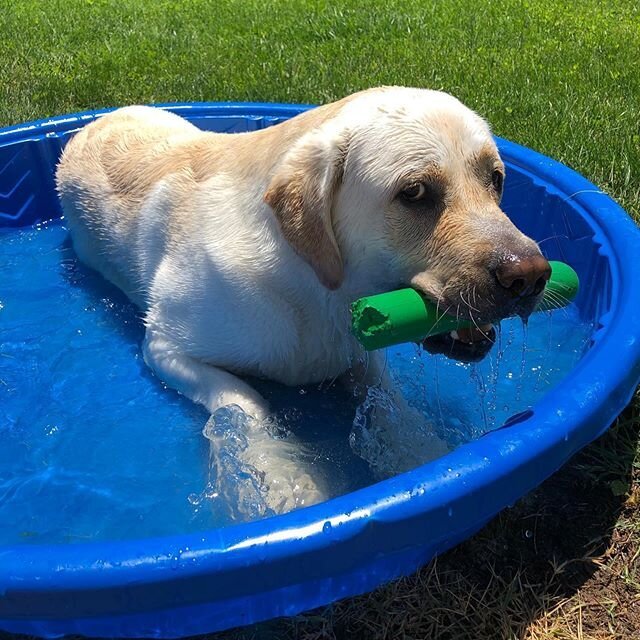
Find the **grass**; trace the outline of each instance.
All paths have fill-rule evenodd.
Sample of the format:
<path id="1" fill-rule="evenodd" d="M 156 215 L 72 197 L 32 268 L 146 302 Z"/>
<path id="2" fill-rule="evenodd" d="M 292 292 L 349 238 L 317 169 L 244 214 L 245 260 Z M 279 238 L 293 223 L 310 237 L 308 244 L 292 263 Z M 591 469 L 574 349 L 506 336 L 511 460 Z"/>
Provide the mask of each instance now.
<path id="1" fill-rule="evenodd" d="M 45 2 L 0 0 L 0 126 L 65 112 L 132 103 L 203 100 L 326 102 L 361 88 L 382 84 L 426 86 L 452 92 L 489 119 L 495 132 L 567 163 L 613 195 L 636 219 L 640 219 L 640 5 L 633 0 L 605 3 L 595 0 L 558 3 L 551 0 L 459 0 L 411 2 L 406 0 L 263 2 L 131 0 L 49 0 Z M 359 637 L 373 638 L 576 639 L 632 638 L 640 635 L 640 467 L 638 445 L 640 400 L 638 396 L 610 432 L 539 489 L 494 520 L 485 530 L 412 577 L 389 585 L 368 596 L 344 601 L 324 611 L 233 633 L 235 638 L 259 635 L 308 638 Z"/>
<path id="2" fill-rule="evenodd" d="M 0 85 L 0 124 L 93 107 L 180 100 L 240 100 L 326 102 L 363 87 L 385 84 L 428 86 L 452 92 L 488 118 L 497 133 L 530 146 L 570 164 L 616 196 L 623 205 L 638 214 L 640 139 L 637 124 L 640 118 L 640 7 L 632 0 L 614 3 L 586 0 L 571 4 L 529 0 L 508 0 L 498 3 L 481 0 L 454 0 L 413 3 L 397 0 L 325 2 L 263 2 L 131 0 L 49 0 L 45 2 L 2 0 L 6 7 L 0 12 L 2 81 Z"/>

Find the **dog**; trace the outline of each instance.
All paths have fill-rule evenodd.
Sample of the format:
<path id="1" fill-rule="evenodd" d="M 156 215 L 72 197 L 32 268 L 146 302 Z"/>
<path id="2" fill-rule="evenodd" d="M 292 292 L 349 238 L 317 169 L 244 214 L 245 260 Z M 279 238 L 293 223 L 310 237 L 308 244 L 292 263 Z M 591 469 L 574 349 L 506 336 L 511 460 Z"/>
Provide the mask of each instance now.
<path id="1" fill-rule="evenodd" d="M 266 402 L 242 376 L 257 376 L 289 385 L 311 384 L 343 376 L 351 386 L 379 384 L 389 390 L 398 409 L 395 419 L 382 409 L 374 417 L 392 436 L 397 425 L 416 425 L 415 412 L 394 388 L 380 355 L 366 356 L 350 332 L 349 303 L 363 296 L 411 286 L 438 303 L 440 309 L 474 321 L 476 329 L 427 340 L 426 349 L 464 359 L 483 357 L 493 343 L 493 324 L 510 315 L 528 316 L 537 304 L 551 272 L 535 241 L 522 234 L 499 208 L 506 171 L 486 121 L 447 93 L 423 89 L 384 87 L 363 91 L 256 132 L 233 134 L 205 133 L 184 119 L 163 109 L 139 106 L 118 109 L 85 126 L 67 143 L 57 168 L 56 181 L 66 222 L 78 257 L 122 290 L 143 312 L 146 331 L 143 347 L 145 361 L 160 380 L 212 412 L 235 404 L 254 418 L 244 458 L 263 475 L 275 509 L 280 511 L 324 500 L 323 483 L 291 455 L 292 442 L 273 439 L 261 425 L 270 413 Z M 419 447 L 420 462 L 444 454 L 447 447 L 428 430 Z"/>

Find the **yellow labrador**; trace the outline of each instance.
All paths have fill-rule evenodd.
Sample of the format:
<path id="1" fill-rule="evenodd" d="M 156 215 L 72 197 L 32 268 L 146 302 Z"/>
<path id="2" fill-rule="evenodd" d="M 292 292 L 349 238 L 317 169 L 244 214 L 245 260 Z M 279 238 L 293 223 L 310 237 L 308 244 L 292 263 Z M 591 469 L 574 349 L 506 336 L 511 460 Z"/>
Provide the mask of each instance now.
<path id="1" fill-rule="evenodd" d="M 296 386 L 331 379 L 356 368 L 364 381 L 391 385 L 377 356 L 364 363 L 362 350 L 350 334 L 349 304 L 360 296 L 412 285 L 450 311 L 473 319 L 481 329 L 433 341 L 426 346 L 467 357 L 486 351 L 492 340 L 480 340 L 492 323 L 510 314 L 528 315 L 537 302 L 551 271 L 534 242 L 519 232 L 499 208 L 505 169 L 485 121 L 448 94 L 427 90 L 392 87 L 367 90 L 260 131 L 233 135 L 203 132 L 177 115 L 147 106 L 118 109 L 83 128 L 67 145 L 57 171 L 57 185 L 77 256 L 125 292 L 145 312 L 146 336 L 143 348 L 146 362 L 161 380 L 213 412 L 226 405 L 237 405 L 260 421 L 269 414 L 264 399 L 239 376 L 252 375 Z M 291 444 L 275 440 L 255 425 L 244 457 L 263 474 L 272 494 L 271 503 L 283 510 L 323 498 L 321 479 L 313 478 L 290 454 Z M 432 435 L 421 441 L 420 461 L 443 454 L 445 446 Z M 397 396 L 400 412 L 409 417 L 412 409 Z"/>

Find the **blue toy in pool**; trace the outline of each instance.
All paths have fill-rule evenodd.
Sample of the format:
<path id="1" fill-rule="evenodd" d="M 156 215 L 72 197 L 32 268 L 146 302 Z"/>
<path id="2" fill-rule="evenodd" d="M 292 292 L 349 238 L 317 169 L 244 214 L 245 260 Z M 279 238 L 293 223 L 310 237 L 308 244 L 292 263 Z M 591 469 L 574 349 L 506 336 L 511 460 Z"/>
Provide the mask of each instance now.
<path id="1" fill-rule="evenodd" d="M 235 525 L 223 513 L 193 509 L 202 486 L 184 471 L 205 463 L 200 431 L 207 415 L 178 396 L 161 390 L 140 362 L 138 344 L 142 333 L 133 308 L 77 265 L 58 218 L 60 214 L 52 173 L 59 154 L 70 135 L 102 112 L 62 117 L 0 130 L 0 629 L 49 637 L 77 633 L 88 636 L 178 637 L 289 615 L 354 594 L 415 570 L 418 566 L 475 532 L 499 511 L 544 480 L 575 452 L 602 433 L 628 402 L 640 378 L 640 284 L 637 272 L 627 268 L 640 253 L 640 231 L 610 198 L 565 166 L 504 140 L 497 141 L 508 170 L 503 207 L 521 230 L 539 240 L 544 253 L 575 268 L 583 285 L 574 305 L 562 316 L 531 320 L 528 346 L 535 352 L 537 322 L 543 322 L 553 358 L 528 361 L 542 386 L 537 396 L 514 383 L 513 394 L 522 413 L 512 415 L 484 382 L 496 373 L 491 364 L 473 371 L 481 401 L 457 416 L 455 451 L 441 459 L 371 486 L 365 464 L 344 485 L 346 494 L 302 511 Z M 311 107 L 267 104 L 191 104 L 166 106 L 202 128 L 235 133 L 267 127 Z M 413 361 L 415 354 L 407 346 L 389 350 L 400 384 L 420 395 L 420 385 L 447 382 L 452 389 L 448 406 L 426 407 L 442 417 L 463 400 L 456 395 L 456 375 L 469 377 L 468 370 L 426 373 L 417 380 Z M 106 378 L 102 361 L 95 368 L 88 364 L 101 335 L 109 335 L 113 346 L 104 357 L 117 373 Z M 331 433 L 326 416 L 348 422 L 349 411 L 318 408 L 317 433 Z M 148 420 L 140 421 L 129 407 L 173 428 L 151 442 Z M 36 366 L 36 345 L 23 337 L 30 332 L 47 342 L 47 368 Z M 116 420 L 100 403 L 106 389 L 120 400 L 123 412 Z M 506 354 L 522 327 L 504 323 L 501 337 Z M 108 488 L 81 482 L 89 471 L 109 476 Z M 18 461 L 30 459 L 29 482 L 16 482 Z M 69 423 L 89 439 L 60 439 L 60 430 Z M 155 513 L 151 522 L 133 517 L 141 504 Z M 81 387 L 95 399 L 87 415 L 81 406 Z M 502 360 L 506 378 L 522 358 Z M 129 428 L 115 435 L 106 428 L 117 420 Z M 327 402 L 325 396 L 309 394 L 311 404 Z M 333 436 L 317 436 L 318 452 Z M 65 531 L 71 513 L 74 531 Z M 357 468 L 357 458 L 342 461 Z M 441 430 L 454 428 L 443 419 Z M 130 512 L 112 506 L 129 504 Z M 62 468 L 51 460 L 69 461 Z"/>

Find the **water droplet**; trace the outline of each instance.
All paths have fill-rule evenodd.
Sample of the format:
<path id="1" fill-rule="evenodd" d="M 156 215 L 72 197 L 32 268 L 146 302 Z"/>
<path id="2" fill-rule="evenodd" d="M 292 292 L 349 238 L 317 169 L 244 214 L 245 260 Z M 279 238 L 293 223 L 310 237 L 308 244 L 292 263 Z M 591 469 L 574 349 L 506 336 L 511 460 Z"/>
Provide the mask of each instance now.
<path id="1" fill-rule="evenodd" d="M 332 525 L 330 521 L 326 521 L 323 526 L 323 533 L 329 533 L 332 529 Z"/>

